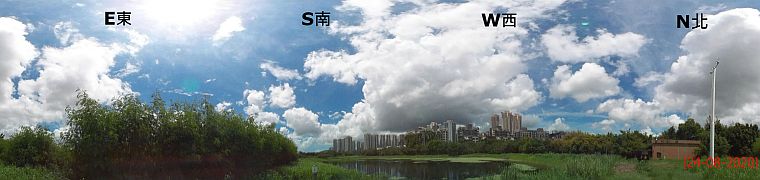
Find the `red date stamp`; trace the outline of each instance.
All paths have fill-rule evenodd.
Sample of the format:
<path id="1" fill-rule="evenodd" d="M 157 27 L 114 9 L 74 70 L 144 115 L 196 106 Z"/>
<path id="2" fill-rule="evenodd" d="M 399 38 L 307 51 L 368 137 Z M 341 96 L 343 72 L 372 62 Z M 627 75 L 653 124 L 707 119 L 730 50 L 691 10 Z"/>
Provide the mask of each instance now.
<path id="1" fill-rule="evenodd" d="M 760 168 L 760 163 L 757 157 L 729 157 L 722 159 L 720 157 L 710 158 L 704 159 L 704 161 L 698 157 L 694 158 L 684 158 L 683 163 L 684 169 L 698 168 L 703 167 L 721 169 L 719 168 L 740 169 L 738 168 L 745 169 L 753 169 Z"/>

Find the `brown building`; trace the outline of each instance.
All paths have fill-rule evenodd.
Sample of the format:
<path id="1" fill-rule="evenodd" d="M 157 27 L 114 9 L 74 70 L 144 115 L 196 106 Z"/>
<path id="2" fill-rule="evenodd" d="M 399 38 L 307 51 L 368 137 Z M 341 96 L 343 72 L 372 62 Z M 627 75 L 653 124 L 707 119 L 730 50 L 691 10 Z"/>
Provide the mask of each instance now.
<path id="1" fill-rule="evenodd" d="M 653 140 L 652 147 L 652 154 L 653 158 L 660 159 L 675 159 L 692 158 L 695 156 L 695 152 L 700 146 L 700 142 L 695 140 L 676 140 L 662 139 Z"/>
<path id="2" fill-rule="evenodd" d="M 503 111 L 505 112 L 501 112 L 501 119 L 502 129 L 508 131 L 512 133 L 520 131 L 522 126 L 521 123 L 522 117 L 521 115 L 517 113 L 513 113 L 509 111 Z"/>
<path id="3" fill-rule="evenodd" d="M 500 130 L 502 126 L 501 125 L 499 122 L 500 117 L 499 116 L 498 114 L 493 114 L 490 119 L 491 130 Z"/>

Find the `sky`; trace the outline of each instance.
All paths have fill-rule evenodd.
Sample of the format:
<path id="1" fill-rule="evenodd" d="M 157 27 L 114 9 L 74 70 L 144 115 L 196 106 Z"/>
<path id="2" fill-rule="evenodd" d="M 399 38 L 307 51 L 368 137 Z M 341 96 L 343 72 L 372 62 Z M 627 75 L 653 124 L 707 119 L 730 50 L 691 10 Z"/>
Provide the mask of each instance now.
<path id="1" fill-rule="evenodd" d="M 489 128 L 489 116 L 505 110 L 523 114 L 523 125 L 531 129 L 601 133 L 636 130 L 655 135 L 691 117 L 703 124 L 710 113 L 711 71 L 717 58 L 720 62 L 716 84 L 716 116 L 724 123 L 760 123 L 760 50 L 760 3 L 753 1 L 646 1 L 516 0 L 493 1 L 377 0 L 311 1 L 171 0 L 79 1 L 3 0 L 0 6 L 0 131 L 9 135 L 23 126 L 43 125 L 58 133 L 67 130 L 65 108 L 74 104 L 77 89 L 85 90 L 102 104 L 122 94 L 133 93 L 146 102 L 155 91 L 173 102 L 190 102 L 206 97 L 221 111 L 234 111 L 254 118 L 257 124 L 275 124 L 279 131 L 293 140 L 301 151 L 318 151 L 328 149 L 333 139 L 348 136 L 361 139 L 363 133 L 399 133 L 436 121 L 454 120 L 458 124 L 472 123 L 484 130 Z M 516 13 L 517 27 L 484 27 L 481 13 Z M 676 28 L 676 15 L 694 15 L 703 12 L 707 29 Z M 104 12 L 127 11 L 132 12 L 129 26 L 104 26 Z M 303 12 L 330 12 L 330 26 L 301 25 Z"/>

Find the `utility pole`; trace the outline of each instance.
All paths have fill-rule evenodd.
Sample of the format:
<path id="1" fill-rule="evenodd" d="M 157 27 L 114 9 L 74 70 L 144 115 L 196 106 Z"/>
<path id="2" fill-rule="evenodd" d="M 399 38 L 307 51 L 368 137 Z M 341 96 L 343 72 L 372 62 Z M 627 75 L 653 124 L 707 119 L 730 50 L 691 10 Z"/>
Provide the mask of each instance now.
<path id="1" fill-rule="evenodd" d="M 709 159 L 713 159 L 711 163 L 714 167 L 715 163 L 714 149 L 715 145 L 714 143 L 715 139 L 715 108 L 715 95 L 716 85 L 715 85 L 717 74 L 717 68 L 719 63 L 720 62 L 716 60 L 716 64 L 715 65 L 710 73 L 711 74 L 713 75 L 712 82 L 712 97 L 711 95 L 712 103 L 712 107 L 710 119 L 711 120 L 710 127 L 710 154 Z"/>

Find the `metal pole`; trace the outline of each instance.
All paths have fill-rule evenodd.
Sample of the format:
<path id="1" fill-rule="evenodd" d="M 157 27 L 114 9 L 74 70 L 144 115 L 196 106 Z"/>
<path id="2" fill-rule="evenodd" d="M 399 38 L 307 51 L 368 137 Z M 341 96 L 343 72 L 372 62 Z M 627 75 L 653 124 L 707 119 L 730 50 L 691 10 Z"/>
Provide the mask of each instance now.
<path id="1" fill-rule="evenodd" d="M 713 75 L 712 88 L 712 97 L 711 95 L 712 103 L 712 107 L 710 119 L 711 119 L 710 132 L 710 157 L 708 158 L 712 159 L 711 165 L 715 165 L 714 147 L 715 133 L 715 103 L 715 96 L 716 84 L 715 86 L 717 71 L 717 67 L 720 61 L 716 61 L 716 64 L 713 69 L 711 73 Z"/>

